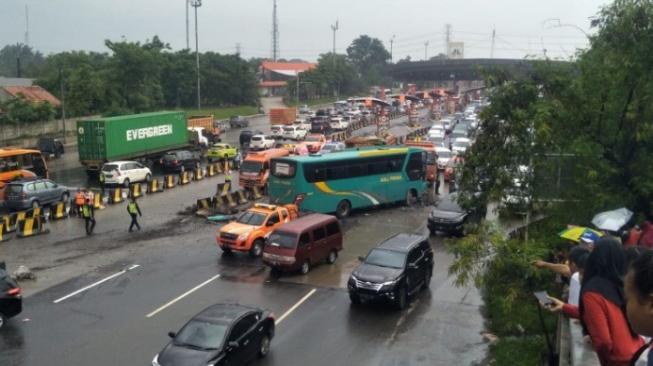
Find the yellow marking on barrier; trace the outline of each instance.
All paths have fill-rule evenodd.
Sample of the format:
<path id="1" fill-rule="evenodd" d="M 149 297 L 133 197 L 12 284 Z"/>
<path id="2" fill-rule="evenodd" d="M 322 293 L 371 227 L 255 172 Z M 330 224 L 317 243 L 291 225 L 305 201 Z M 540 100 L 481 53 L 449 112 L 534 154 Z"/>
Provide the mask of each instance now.
<path id="1" fill-rule="evenodd" d="M 248 200 L 245 195 L 243 191 L 242 190 L 238 190 L 237 192 L 240 203 L 241 204 L 247 203 L 248 201 Z"/>
<path id="2" fill-rule="evenodd" d="M 258 199 L 262 198 L 262 195 L 258 186 L 254 186 L 252 189 L 253 195 L 255 200 Z"/>
<path id="3" fill-rule="evenodd" d="M 24 221 L 24 224 L 22 232 L 22 236 L 29 236 L 33 235 L 33 232 L 34 218 L 29 218 Z"/>
<path id="4" fill-rule="evenodd" d="M 61 219 L 65 217 L 65 204 L 64 202 L 60 202 L 56 204 L 55 208 L 55 212 L 53 218 L 56 219 Z"/>
<path id="5" fill-rule="evenodd" d="M 113 203 L 119 203 L 123 201 L 121 188 L 115 188 L 113 192 Z"/>
<path id="6" fill-rule="evenodd" d="M 24 221 L 27 216 L 27 212 L 25 211 L 21 211 L 17 213 L 16 218 L 16 223 L 18 223 L 20 221 Z"/>
<path id="7" fill-rule="evenodd" d="M 94 200 L 93 205 L 95 209 L 101 209 L 102 207 L 101 202 L 102 204 L 102 197 L 101 192 L 95 192 L 94 195 Z"/>
<path id="8" fill-rule="evenodd" d="M 229 182 L 225 182 L 222 189 L 222 195 L 225 195 L 229 193 L 230 192 L 231 184 Z"/>
<path id="9" fill-rule="evenodd" d="M 215 175 L 215 168 L 213 164 L 209 164 L 208 166 L 207 164 L 207 174 L 210 178 L 211 177 Z"/>
<path id="10" fill-rule="evenodd" d="M 41 216 L 41 207 L 37 207 L 32 210 L 32 214 L 31 216 L 32 218 L 36 217 Z"/>
<path id="11" fill-rule="evenodd" d="M 230 207 L 236 207 L 237 205 L 233 198 L 234 197 L 230 194 L 226 194 L 225 196 L 227 200 Z"/>

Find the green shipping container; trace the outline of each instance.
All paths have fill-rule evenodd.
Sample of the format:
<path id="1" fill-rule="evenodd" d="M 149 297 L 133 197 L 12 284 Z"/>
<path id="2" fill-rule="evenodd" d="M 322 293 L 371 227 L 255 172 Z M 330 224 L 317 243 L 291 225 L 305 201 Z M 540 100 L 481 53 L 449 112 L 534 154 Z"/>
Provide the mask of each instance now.
<path id="1" fill-rule="evenodd" d="M 144 157 L 187 146 L 188 142 L 187 122 L 183 112 L 157 112 L 77 121 L 77 127 L 78 145 L 80 162 L 91 170 L 98 170 L 105 161 L 128 160 Z"/>

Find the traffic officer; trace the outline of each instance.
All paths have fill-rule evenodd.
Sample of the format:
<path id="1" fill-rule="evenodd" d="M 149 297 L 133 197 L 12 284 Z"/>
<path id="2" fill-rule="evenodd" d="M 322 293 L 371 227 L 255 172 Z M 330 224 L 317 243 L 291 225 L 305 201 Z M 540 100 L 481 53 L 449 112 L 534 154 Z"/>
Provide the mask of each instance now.
<path id="1" fill-rule="evenodd" d="M 85 202 L 85 198 L 84 193 L 81 188 L 78 188 L 78 189 L 75 195 L 75 201 L 76 214 L 81 217 L 83 216 L 82 213 L 82 206 L 83 206 Z"/>
<path id="2" fill-rule="evenodd" d="M 96 224 L 96 221 L 94 217 L 94 208 L 92 203 L 90 200 L 86 200 L 82 206 L 81 210 L 81 214 L 85 221 L 85 227 L 87 235 L 92 235 L 94 228 Z"/>
<path id="3" fill-rule="evenodd" d="M 129 232 L 132 232 L 134 226 L 136 226 L 139 231 L 142 229 L 137 221 L 137 216 L 141 216 L 142 218 L 142 213 L 139 206 L 138 205 L 135 198 L 131 198 L 131 199 L 127 206 L 127 210 L 131 217 L 131 223 L 129 227 Z"/>

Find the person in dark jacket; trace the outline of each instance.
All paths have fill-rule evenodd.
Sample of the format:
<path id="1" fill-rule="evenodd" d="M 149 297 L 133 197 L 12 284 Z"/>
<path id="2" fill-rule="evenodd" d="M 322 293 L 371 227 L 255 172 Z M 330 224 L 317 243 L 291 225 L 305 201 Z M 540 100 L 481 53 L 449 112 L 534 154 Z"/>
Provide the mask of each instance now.
<path id="1" fill-rule="evenodd" d="M 587 260 L 582 282 L 579 306 L 566 304 L 555 298 L 550 298 L 553 304 L 548 308 L 552 311 L 561 311 L 568 316 L 580 319 L 584 329 L 590 337 L 592 345 L 598 356 L 602 366 L 623 366 L 630 365 L 630 360 L 644 344 L 644 340 L 632 329 L 627 319 L 623 277 L 625 273 L 625 256 L 619 239 L 607 236 L 596 241 L 594 248 Z"/>
<path id="2" fill-rule="evenodd" d="M 132 198 L 128 204 L 127 206 L 127 210 L 131 217 L 131 223 L 129 227 L 129 232 L 133 232 L 132 231 L 135 225 L 140 232 L 141 228 L 137 220 L 137 216 L 141 216 L 142 218 L 142 213 L 138 204 L 137 203 L 135 198 Z"/>
<path id="3" fill-rule="evenodd" d="M 626 312 L 634 331 L 644 336 L 653 337 L 653 251 L 649 250 L 644 250 L 631 264 L 625 279 L 625 296 L 627 300 Z M 649 351 L 647 365 L 653 366 L 653 349 Z"/>

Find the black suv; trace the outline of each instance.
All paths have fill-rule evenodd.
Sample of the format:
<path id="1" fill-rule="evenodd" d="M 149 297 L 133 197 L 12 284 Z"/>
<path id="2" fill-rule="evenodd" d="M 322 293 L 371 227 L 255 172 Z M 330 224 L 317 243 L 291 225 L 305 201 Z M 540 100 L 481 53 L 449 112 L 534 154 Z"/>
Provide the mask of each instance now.
<path id="1" fill-rule="evenodd" d="M 6 324 L 6 320 L 17 315 L 22 312 L 22 304 L 21 289 L 13 279 L 8 274 L 5 269 L 4 263 L 0 263 L 0 329 Z"/>
<path id="2" fill-rule="evenodd" d="M 231 128 L 244 128 L 249 126 L 249 120 L 246 119 L 240 116 L 231 116 L 229 122 Z"/>
<path id="3" fill-rule="evenodd" d="M 199 166 L 200 161 L 200 157 L 198 153 L 193 152 L 184 150 L 175 151 L 169 152 L 162 156 L 160 163 L 163 169 L 169 171 L 184 171 L 186 170 L 191 171 Z"/>
<path id="4" fill-rule="evenodd" d="M 433 269 L 433 251 L 426 237 L 422 235 L 401 233 L 389 238 L 370 251 L 366 258 L 359 258 L 362 262 L 352 273 L 348 281 L 348 291 L 352 303 L 357 305 L 361 302 L 382 301 L 388 301 L 394 303 L 398 309 L 403 309 L 407 306 L 409 297 L 421 289 L 429 287 Z"/>

